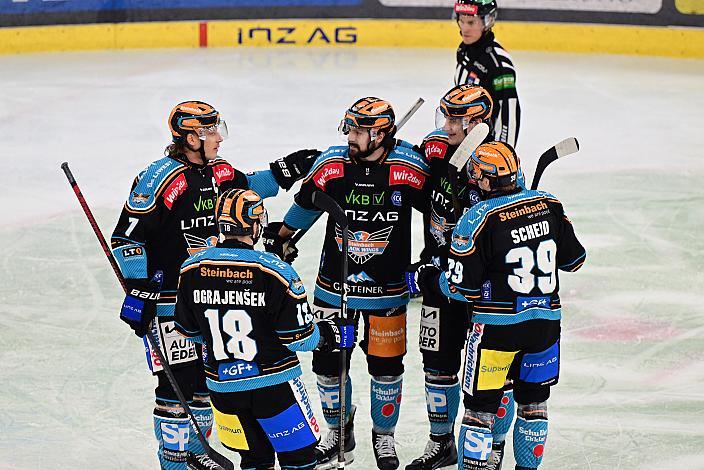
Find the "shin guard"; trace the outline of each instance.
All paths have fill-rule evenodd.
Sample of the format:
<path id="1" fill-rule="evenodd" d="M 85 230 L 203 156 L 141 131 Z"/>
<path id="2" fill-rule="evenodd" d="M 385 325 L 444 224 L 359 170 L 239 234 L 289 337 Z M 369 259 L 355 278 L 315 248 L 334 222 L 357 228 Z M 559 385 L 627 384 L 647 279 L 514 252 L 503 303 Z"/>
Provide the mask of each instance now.
<path id="1" fill-rule="evenodd" d="M 460 388 L 458 379 L 456 375 L 432 375 L 427 373 L 425 380 L 425 393 L 428 417 L 430 424 L 430 433 L 434 435 L 441 435 L 450 433 L 454 433 L 454 425 L 458 411 L 460 399 Z"/>
<path id="2" fill-rule="evenodd" d="M 186 466 L 190 429 L 189 419 L 185 412 L 176 409 L 167 411 L 160 408 L 155 408 L 153 417 L 154 421 L 154 431 L 159 445 L 158 456 L 162 470 L 185 470 Z"/>
<path id="3" fill-rule="evenodd" d="M 335 428 L 339 427 L 340 399 L 340 394 L 339 377 L 331 376 L 317 375 L 317 385 L 321 402 L 323 414 L 325 420 L 330 428 Z M 345 407 L 348 417 L 351 409 L 352 384 L 351 377 L 348 376 L 346 384 Z"/>
<path id="4" fill-rule="evenodd" d="M 373 423 L 373 430 L 379 434 L 393 434 L 396 425 L 398 421 L 402 396 L 402 376 L 376 376 L 371 378 L 370 396 L 371 402 L 371 415 Z"/>
<path id="5" fill-rule="evenodd" d="M 512 389 L 504 390 L 504 394 L 501 399 L 501 403 L 496 415 L 492 432 L 494 444 L 504 442 L 508 433 L 514 418 L 515 406 Z"/>
<path id="6" fill-rule="evenodd" d="M 528 468 L 538 468 L 542 460 L 548 432 L 547 404 L 543 402 L 518 406 L 518 414 L 514 428 L 513 437 L 514 456 L 517 466 Z"/>
<path id="7" fill-rule="evenodd" d="M 488 462 L 492 449 L 492 437 L 491 430 L 493 423 L 494 417 L 491 413 L 478 412 L 467 410 L 463 418 L 458 440 L 458 470 L 479 470 L 487 468 Z"/>
<path id="8" fill-rule="evenodd" d="M 194 400 L 190 407 L 202 433 L 209 440 L 212 431 L 213 421 L 213 412 L 209 400 Z M 198 455 L 207 453 L 195 431 L 191 430 L 189 439 L 188 450 L 192 453 Z"/>

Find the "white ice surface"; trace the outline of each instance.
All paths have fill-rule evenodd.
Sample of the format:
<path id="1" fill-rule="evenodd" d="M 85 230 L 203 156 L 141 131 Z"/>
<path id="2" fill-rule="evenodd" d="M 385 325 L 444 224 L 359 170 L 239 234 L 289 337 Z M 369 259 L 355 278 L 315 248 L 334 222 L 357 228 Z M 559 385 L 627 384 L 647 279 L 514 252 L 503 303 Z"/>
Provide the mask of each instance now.
<path id="1" fill-rule="evenodd" d="M 393 102 L 399 115 L 420 95 L 429 101 L 403 131 L 401 136 L 417 143 L 432 127 L 435 102 L 451 85 L 454 58 L 452 50 L 225 50 L 112 51 L 0 57 L 1 172 L 0 177 L 0 247 L 0 469 L 157 468 L 151 422 L 153 380 L 145 369 L 142 345 L 117 318 L 122 294 L 58 165 L 68 161 L 105 234 L 110 234 L 133 177 L 149 162 L 159 158 L 168 138 L 166 115 L 176 101 L 201 98 L 219 107 L 228 122 L 232 137 L 222 145 L 222 155 L 243 170 L 264 168 L 270 160 L 296 149 L 339 145 L 336 128 L 344 109 L 361 95 L 378 95 Z M 583 150 L 546 170 L 542 186 L 560 197 L 590 255 L 581 272 L 561 276 L 564 311 L 561 380 L 550 401 L 550 431 L 544 469 L 704 469 L 704 294 L 704 226 L 704 154 L 704 61 L 530 53 L 514 53 L 523 113 L 519 152 L 530 176 L 539 152 L 571 134 L 579 138 Z M 427 435 L 422 373 L 416 342 L 419 304 L 410 306 L 407 370 L 397 441 L 402 464 L 421 454 Z M 357 406 L 357 459 L 352 468 L 374 468 L 370 445 L 369 384 L 362 354 L 355 353 L 352 372 Z M 314 280 L 321 235 L 316 229 L 304 239 L 296 266 L 309 287 Z M 290 193 L 268 203 L 273 220 L 280 218 L 290 202 Z M 317 394 L 308 368 L 310 355 L 303 354 L 307 382 L 320 418 Z M 421 241 L 420 228 L 414 225 L 414 241 Z M 505 467 L 513 468 L 510 452 Z"/>

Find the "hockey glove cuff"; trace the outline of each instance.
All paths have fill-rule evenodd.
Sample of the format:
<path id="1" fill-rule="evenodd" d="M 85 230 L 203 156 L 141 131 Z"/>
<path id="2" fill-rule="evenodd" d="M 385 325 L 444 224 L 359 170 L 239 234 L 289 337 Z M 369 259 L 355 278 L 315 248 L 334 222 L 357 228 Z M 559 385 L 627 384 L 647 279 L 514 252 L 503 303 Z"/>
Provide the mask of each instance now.
<path id="1" fill-rule="evenodd" d="M 349 350 L 354 348 L 357 338 L 357 330 L 354 324 L 343 324 L 341 319 L 336 318 L 334 319 L 321 319 L 316 323 L 319 329 L 321 337 L 321 341 L 317 349 L 322 352 L 331 352 L 345 349 Z"/>
<path id="2" fill-rule="evenodd" d="M 127 292 L 120 311 L 120 319 L 129 325 L 133 330 L 137 336 L 142 337 L 147 333 L 150 324 L 156 315 L 156 304 L 160 296 L 161 285 L 163 281 L 163 273 L 159 270 L 151 280 L 143 279 L 126 279 Z"/>
<path id="3" fill-rule="evenodd" d="M 292 153 L 282 158 L 270 163 L 270 168 L 279 186 L 288 191 L 295 182 L 305 177 L 321 152 L 315 149 L 303 149 Z"/>
<path id="4" fill-rule="evenodd" d="M 427 262 L 418 262 L 408 266 L 406 270 L 406 282 L 410 294 L 434 294 L 435 292 L 431 285 L 433 281 L 437 281 L 437 276 L 442 270 L 435 264 Z"/>
<path id="5" fill-rule="evenodd" d="M 284 261 L 290 264 L 298 257 L 298 250 L 297 248 L 290 238 L 280 237 L 279 232 L 284 222 L 272 222 L 264 229 L 262 237 L 264 247 L 267 252 L 275 254 Z"/>

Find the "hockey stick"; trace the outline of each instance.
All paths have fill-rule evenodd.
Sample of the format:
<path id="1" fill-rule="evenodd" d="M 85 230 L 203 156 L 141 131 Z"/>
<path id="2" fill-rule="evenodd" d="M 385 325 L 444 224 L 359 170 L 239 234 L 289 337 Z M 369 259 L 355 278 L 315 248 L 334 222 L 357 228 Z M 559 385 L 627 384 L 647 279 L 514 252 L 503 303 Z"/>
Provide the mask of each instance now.
<path id="1" fill-rule="evenodd" d="M 488 125 L 482 122 L 476 125 L 466 136 L 455 151 L 450 159 L 448 169 L 452 193 L 452 204 L 457 222 L 462 214 L 462 209 L 458 198 L 459 194 L 456 185 L 459 171 L 464 169 L 473 152 L 479 147 L 489 134 L 490 130 Z"/>
<path id="2" fill-rule="evenodd" d="M 200 429 L 195 417 L 177 383 L 173 373 L 160 348 L 156 340 L 151 334 L 147 333 L 146 337 L 156 353 L 166 375 L 182 406 L 188 415 L 192 426 L 194 428 L 198 438 L 206 450 L 208 456 L 224 470 L 234 470 L 234 464 L 211 447 Z M 105 239 L 69 167 L 67 162 L 62 162 L 61 167 L 79 202 L 117 278 L 126 294 L 128 292 L 125 280 L 113 255 L 109 248 Z"/>
<path id="3" fill-rule="evenodd" d="M 402 128 L 425 102 L 423 98 L 419 98 L 400 120 L 397 125 L 397 133 Z M 294 245 L 307 233 L 309 229 L 303 229 L 298 231 L 297 231 L 291 239 L 289 243 Z M 322 214 L 319 214 L 316 218 L 312 224 L 315 224 Z"/>
<path id="4" fill-rule="evenodd" d="M 544 170 L 553 162 L 558 159 L 575 153 L 579 150 L 579 144 L 576 138 L 570 136 L 544 152 L 539 158 L 531 185 L 530 190 L 536 190 L 538 186 Z"/>
<path id="5" fill-rule="evenodd" d="M 347 307 L 347 295 L 348 287 L 347 283 L 348 271 L 348 252 L 349 248 L 348 231 L 348 220 L 342 208 L 328 195 L 321 191 L 317 191 L 312 194 L 312 204 L 322 211 L 329 214 L 340 227 L 342 231 L 342 259 L 340 276 L 341 286 L 340 296 L 341 300 L 340 307 L 340 315 L 344 322 L 348 322 Z M 338 453 L 338 461 L 337 468 L 345 468 L 345 447 L 346 405 L 347 361 L 347 350 L 343 348 L 340 352 L 339 393 L 338 395 L 340 403 L 340 433 Z"/>

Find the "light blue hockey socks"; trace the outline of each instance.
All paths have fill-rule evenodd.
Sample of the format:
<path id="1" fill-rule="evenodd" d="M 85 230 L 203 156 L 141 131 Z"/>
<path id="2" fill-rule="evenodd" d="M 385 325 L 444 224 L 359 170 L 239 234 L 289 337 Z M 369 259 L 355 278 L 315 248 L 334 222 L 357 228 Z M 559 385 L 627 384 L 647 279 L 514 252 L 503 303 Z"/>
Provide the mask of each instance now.
<path id="1" fill-rule="evenodd" d="M 188 416 L 184 413 L 172 413 L 159 409 L 155 408 L 153 417 L 154 423 L 154 432 L 159 444 L 158 455 L 162 470 L 185 470 L 189 442 L 190 426 Z"/>
<path id="2" fill-rule="evenodd" d="M 454 432 L 454 424 L 457 416 L 460 400 L 460 386 L 457 376 L 438 376 L 426 375 L 425 384 L 425 393 L 428 416 L 430 424 L 430 433 L 434 435 L 442 435 Z"/>
<path id="3" fill-rule="evenodd" d="M 334 428 L 339 426 L 340 400 L 340 396 L 339 377 L 318 375 L 317 378 L 317 385 L 322 407 L 323 415 L 329 427 Z M 346 382 L 346 388 L 345 404 L 348 417 L 351 407 L 352 385 L 351 377 L 348 376 Z"/>
<path id="4" fill-rule="evenodd" d="M 206 438 L 209 439 L 212 430 L 213 422 L 213 413 L 209 402 L 195 400 L 190 406 L 192 411 L 201 431 Z M 194 454 L 198 455 L 207 453 L 199 439 L 195 431 L 191 429 L 188 446 L 188 450 Z"/>
<path id="5" fill-rule="evenodd" d="M 514 427 L 513 438 L 514 455 L 517 466 L 533 469 L 538 468 L 541 463 L 548 431 L 548 423 L 547 419 L 535 419 L 527 420 L 520 416 L 518 416 Z"/>
<path id="6" fill-rule="evenodd" d="M 371 415 L 373 423 L 373 430 L 379 434 L 393 434 L 398 421 L 402 395 L 402 376 L 380 376 L 376 377 L 372 377 L 370 390 L 371 400 Z"/>
<path id="7" fill-rule="evenodd" d="M 515 402 L 513 396 L 513 389 L 504 391 L 500 406 L 497 412 L 492 431 L 493 440 L 495 444 L 504 442 L 508 433 L 514 418 L 515 408 Z"/>

